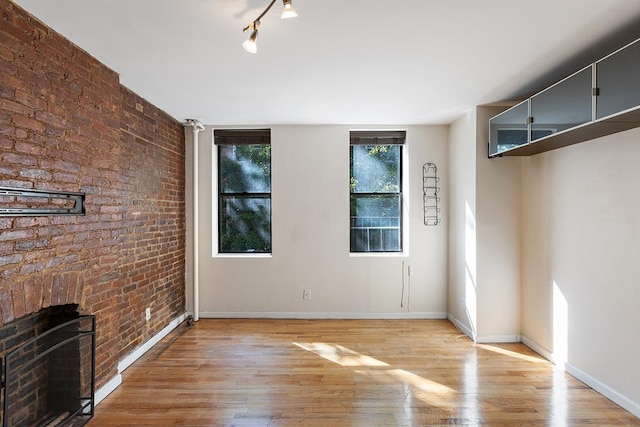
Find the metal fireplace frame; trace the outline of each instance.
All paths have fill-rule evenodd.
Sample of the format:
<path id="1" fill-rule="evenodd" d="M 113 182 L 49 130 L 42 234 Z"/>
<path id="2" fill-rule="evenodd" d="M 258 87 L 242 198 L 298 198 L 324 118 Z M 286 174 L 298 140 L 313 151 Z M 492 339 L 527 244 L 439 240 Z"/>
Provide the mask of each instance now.
<path id="1" fill-rule="evenodd" d="M 13 366 L 13 358 L 16 357 L 20 358 L 21 352 L 25 347 L 32 346 L 37 347 L 39 341 L 46 339 L 56 332 L 61 331 L 77 323 L 79 328 L 73 335 L 50 346 L 33 358 L 26 361 L 21 361 L 20 367 L 26 367 L 36 363 L 53 352 L 74 341 L 79 340 L 87 336 L 91 338 L 91 361 L 90 396 L 79 396 L 80 408 L 73 413 L 69 414 L 59 421 L 57 425 L 65 425 L 75 418 L 80 418 L 69 425 L 80 426 L 85 424 L 94 416 L 95 400 L 95 354 L 96 344 L 95 340 L 96 320 L 94 315 L 83 315 L 71 320 L 56 326 L 30 339 L 6 355 L 3 366 L 0 366 L 4 373 L 2 385 L 4 396 L 3 426 L 8 427 L 10 422 L 9 415 L 9 392 L 6 387 L 10 382 Z M 90 330 L 83 330 L 81 326 L 85 326 L 88 322 L 90 326 Z M 46 425 L 51 421 L 49 420 L 42 425 Z"/>

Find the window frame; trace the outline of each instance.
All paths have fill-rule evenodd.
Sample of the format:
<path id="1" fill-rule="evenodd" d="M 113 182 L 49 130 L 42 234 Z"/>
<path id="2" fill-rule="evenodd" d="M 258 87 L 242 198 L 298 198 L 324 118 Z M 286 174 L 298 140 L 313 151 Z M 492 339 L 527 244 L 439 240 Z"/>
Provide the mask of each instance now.
<path id="1" fill-rule="evenodd" d="M 216 163 L 217 171 L 216 175 L 217 211 L 217 254 L 223 256 L 268 256 L 272 255 L 273 249 L 273 231 L 272 186 L 272 180 L 271 169 L 272 163 L 271 150 L 269 154 L 269 164 L 270 168 L 269 179 L 269 192 L 239 192 L 233 191 L 227 192 L 223 192 L 223 184 L 221 163 L 223 159 L 221 155 L 221 146 L 245 146 L 249 145 L 258 146 L 266 145 L 271 146 L 270 135 L 270 129 L 214 129 L 214 145 L 216 157 Z M 268 200 L 269 208 L 269 246 L 268 250 L 262 251 L 228 251 L 223 249 L 221 240 L 223 236 L 222 221 L 225 216 L 223 210 L 225 206 L 224 200 L 241 199 Z"/>
<path id="2" fill-rule="evenodd" d="M 406 131 L 350 131 L 349 160 L 350 167 L 349 172 L 350 182 L 353 175 L 353 146 L 399 146 L 398 161 L 398 192 L 353 192 L 350 185 L 349 198 L 350 204 L 349 225 L 349 234 L 350 254 L 355 255 L 400 255 L 405 253 L 405 229 L 405 218 L 404 205 L 405 201 L 404 188 L 404 176 L 406 140 Z M 353 250 L 352 232 L 353 228 L 352 223 L 351 209 L 354 196 L 368 197 L 375 196 L 380 196 L 397 197 L 398 203 L 398 219 L 399 223 L 398 228 L 398 250 Z"/>

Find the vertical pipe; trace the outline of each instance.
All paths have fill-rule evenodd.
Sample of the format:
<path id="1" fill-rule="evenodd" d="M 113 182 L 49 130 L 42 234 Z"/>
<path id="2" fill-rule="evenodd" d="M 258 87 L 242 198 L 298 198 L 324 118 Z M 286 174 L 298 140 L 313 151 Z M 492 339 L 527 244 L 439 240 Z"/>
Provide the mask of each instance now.
<path id="1" fill-rule="evenodd" d="M 192 258 L 191 263 L 192 277 L 191 283 L 186 283 L 187 290 L 191 286 L 191 301 L 187 301 L 187 306 L 191 305 L 193 321 L 199 321 L 199 224 L 199 219 L 198 212 L 199 208 L 198 199 L 199 186 L 198 169 L 198 140 L 199 134 L 205 127 L 199 122 L 189 118 L 184 125 L 185 128 L 190 127 L 192 131 L 192 151 L 191 162 L 192 180 L 191 193 L 192 233 L 191 240 Z M 186 292 L 187 297 L 190 292 Z"/>

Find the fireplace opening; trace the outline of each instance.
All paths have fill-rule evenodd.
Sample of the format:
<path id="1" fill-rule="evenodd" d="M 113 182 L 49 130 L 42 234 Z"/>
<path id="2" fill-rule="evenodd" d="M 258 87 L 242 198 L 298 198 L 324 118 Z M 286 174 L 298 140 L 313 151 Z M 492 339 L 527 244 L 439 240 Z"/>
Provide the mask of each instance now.
<path id="1" fill-rule="evenodd" d="M 46 309 L 39 313 L 17 321 L 17 325 L 6 325 L 0 330 L 0 337 L 4 337 L 3 347 L 6 351 L 3 366 L 2 418 L 4 427 L 25 427 L 38 426 L 55 427 L 68 426 L 72 427 L 84 425 L 93 416 L 94 410 L 95 342 L 95 316 L 79 316 L 76 306 L 63 306 Z M 9 331 L 2 333 L 9 326 Z M 13 338 L 9 334 L 15 332 Z"/>

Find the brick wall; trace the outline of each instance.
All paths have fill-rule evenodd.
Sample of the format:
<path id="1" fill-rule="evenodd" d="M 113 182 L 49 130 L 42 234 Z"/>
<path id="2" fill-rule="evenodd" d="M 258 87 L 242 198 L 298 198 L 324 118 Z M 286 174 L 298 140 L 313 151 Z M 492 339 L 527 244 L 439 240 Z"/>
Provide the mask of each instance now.
<path id="1" fill-rule="evenodd" d="M 0 186 L 80 192 L 86 192 L 86 216 L 0 217 L 0 325 L 53 305 L 78 304 L 80 313 L 97 315 L 96 377 L 98 387 L 115 375 L 118 361 L 184 311 L 184 268 L 185 234 L 184 201 L 184 132 L 180 123 L 121 85 L 117 74 L 37 20 L 9 0 L 0 0 Z M 152 312 L 152 321 L 145 321 L 144 312 L 148 306 Z"/>

